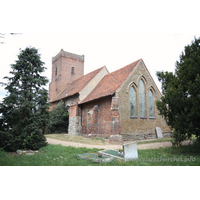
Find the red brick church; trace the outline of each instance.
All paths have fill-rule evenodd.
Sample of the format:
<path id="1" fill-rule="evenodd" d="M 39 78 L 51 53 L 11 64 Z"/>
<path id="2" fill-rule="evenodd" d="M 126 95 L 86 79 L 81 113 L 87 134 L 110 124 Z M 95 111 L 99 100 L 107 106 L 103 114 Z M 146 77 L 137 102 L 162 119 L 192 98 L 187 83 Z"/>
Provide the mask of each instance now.
<path id="1" fill-rule="evenodd" d="M 155 102 L 162 96 L 144 62 L 142 58 L 126 66 L 111 73 L 109 73 L 108 69 L 104 66 L 89 73 L 84 76 L 84 55 L 78 55 L 61 50 L 56 56 L 52 58 L 52 77 L 49 89 L 50 102 L 53 106 L 62 99 L 69 108 L 69 123 L 68 134 L 73 135 L 88 135 L 102 137 L 108 137 L 111 135 L 121 135 L 128 140 L 132 140 L 156 137 L 155 130 L 156 127 L 160 127 L 163 133 L 163 136 L 168 135 L 170 130 L 156 108 Z"/>

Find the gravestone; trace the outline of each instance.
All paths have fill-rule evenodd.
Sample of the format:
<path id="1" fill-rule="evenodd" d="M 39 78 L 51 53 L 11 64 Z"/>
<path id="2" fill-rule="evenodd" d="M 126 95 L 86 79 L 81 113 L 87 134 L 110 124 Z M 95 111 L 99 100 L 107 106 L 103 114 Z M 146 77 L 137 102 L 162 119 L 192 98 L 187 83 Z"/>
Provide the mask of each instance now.
<path id="1" fill-rule="evenodd" d="M 160 127 L 156 127 L 156 134 L 158 138 L 163 138 L 163 136 L 162 131 Z"/>
<path id="2" fill-rule="evenodd" d="M 131 143 L 125 144 L 123 146 L 123 150 L 124 160 L 127 161 L 135 159 L 138 159 L 138 156 L 137 143 L 135 142 Z"/>

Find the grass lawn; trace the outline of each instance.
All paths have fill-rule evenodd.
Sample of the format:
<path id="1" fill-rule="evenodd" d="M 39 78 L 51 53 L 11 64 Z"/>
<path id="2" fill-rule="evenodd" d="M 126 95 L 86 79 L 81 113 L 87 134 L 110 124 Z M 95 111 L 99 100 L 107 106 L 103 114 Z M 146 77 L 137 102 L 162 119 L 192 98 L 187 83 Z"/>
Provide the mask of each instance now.
<path id="1" fill-rule="evenodd" d="M 154 149 L 148 150 L 138 150 L 139 159 L 135 161 L 131 161 L 125 162 L 122 160 L 115 159 L 108 163 L 95 163 L 91 160 L 82 160 L 77 154 L 92 153 L 96 153 L 101 149 L 74 148 L 76 147 L 66 147 L 59 145 L 49 145 L 40 149 L 40 154 L 30 155 L 32 156 L 25 155 L 21 155 L 0 151 L 0 166 L 200 166 L 200 151 L 199 147 L 197 148 L 193 145 L 175 147 Z"/>

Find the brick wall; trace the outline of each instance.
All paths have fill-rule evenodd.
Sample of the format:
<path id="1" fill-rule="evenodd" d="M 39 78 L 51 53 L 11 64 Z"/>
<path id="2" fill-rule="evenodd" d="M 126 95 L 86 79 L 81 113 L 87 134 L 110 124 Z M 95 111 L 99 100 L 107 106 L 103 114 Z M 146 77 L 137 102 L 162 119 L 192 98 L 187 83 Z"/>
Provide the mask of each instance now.
<path id="1" fill-rule="evenodd" d="M 49 98 L 51 99 L 58 95 L 62 90 L 65 86 L 66 84 L 74 80 L 79 78 L 84 75 L 84 56 L 81 56 L 74 54 L 69 53 L 62 50 L 61 49 L 60 53 L 53 58 L 52 59 L 52 77 L 51 82 L 49 86 Z M 72 66 L 74 69 L 74 74 L 70 73 L 72 72 Z"/>
<path id="2" fill-rule="evenodd" d="M 90 103 L 86 103 L 82 105 L 81 104 L 82 110 L 82 134 L 84 135 L 91 134 L 95 136 L 110 136 L 111 132 L 111 116 L 112 118 L 111 111 L 111 107 L 112 97 L 110 96 L 108 97 L 106 97 L 99 100 L 94 101 Z"/>
<path id="3" fill-rule="evenodd" d="M 160 99 L 161 95 L 157 89 L 155 84 L 152 80 L 147 71 L 142 61 L 119 91 L 116 94 L 117 98 L 118 96 L 120 100 L 120 109 L 121 133 L 123 134 L 127 134 L 127 137 L 130 137 L 130 134 L 132 134 L 132 138 L 141 138 L 142 140 L 144 134 L 149 135 L 149 138 L 154 138 L 155 129 L 156 127 L 160 127 L 164 132 L 169 132 L 170 130 L 164 120 L 159 114 L 158 110 L 156 108 L 156 99 Z M 139 97 L 139 82 L 142 78 L 145 85 L 145 100 L 146 114 L 146 118 L 140 118 Z M 136 91 L 136 108 L 137 116 L 136 118 L 130 117 L 130 110 L 129 93 L 130 89 L 133 85 Z M 155 118 L 150 118 L 149 116 L 148 103 L 148 92 L 150 88 L 153 92 L 154 100 L 154 110 Z"/>

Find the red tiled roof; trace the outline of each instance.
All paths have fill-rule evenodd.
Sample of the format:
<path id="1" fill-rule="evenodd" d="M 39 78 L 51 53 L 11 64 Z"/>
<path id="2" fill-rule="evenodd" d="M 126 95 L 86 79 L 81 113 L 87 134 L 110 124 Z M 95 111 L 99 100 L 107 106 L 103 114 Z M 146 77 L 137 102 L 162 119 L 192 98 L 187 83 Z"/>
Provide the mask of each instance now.
<path id="1" fill-rule="evenodd" d="M 97 99 L 114 94 L 114 93 L 122 84 L 130 74 L 137 65 L 141 59 L 140 59 L 118 70 L 106 75 L 89 95 L 81 102 L 79 103 L 81 104 Z"/>
<path id="2" fill-rule="evenodd" d="M 73 95 L 81 91 L 89 82 L 103 67 L 102 67 L 98 69 L 89 73 L 84 76 L 83 76 L 78 79 L 77 79 L 70 83 L 66 83 L 68 84 L 63 89 L 56 97 L 51 100 L 51 102 L 54 102 L 65 98 Z"/>

